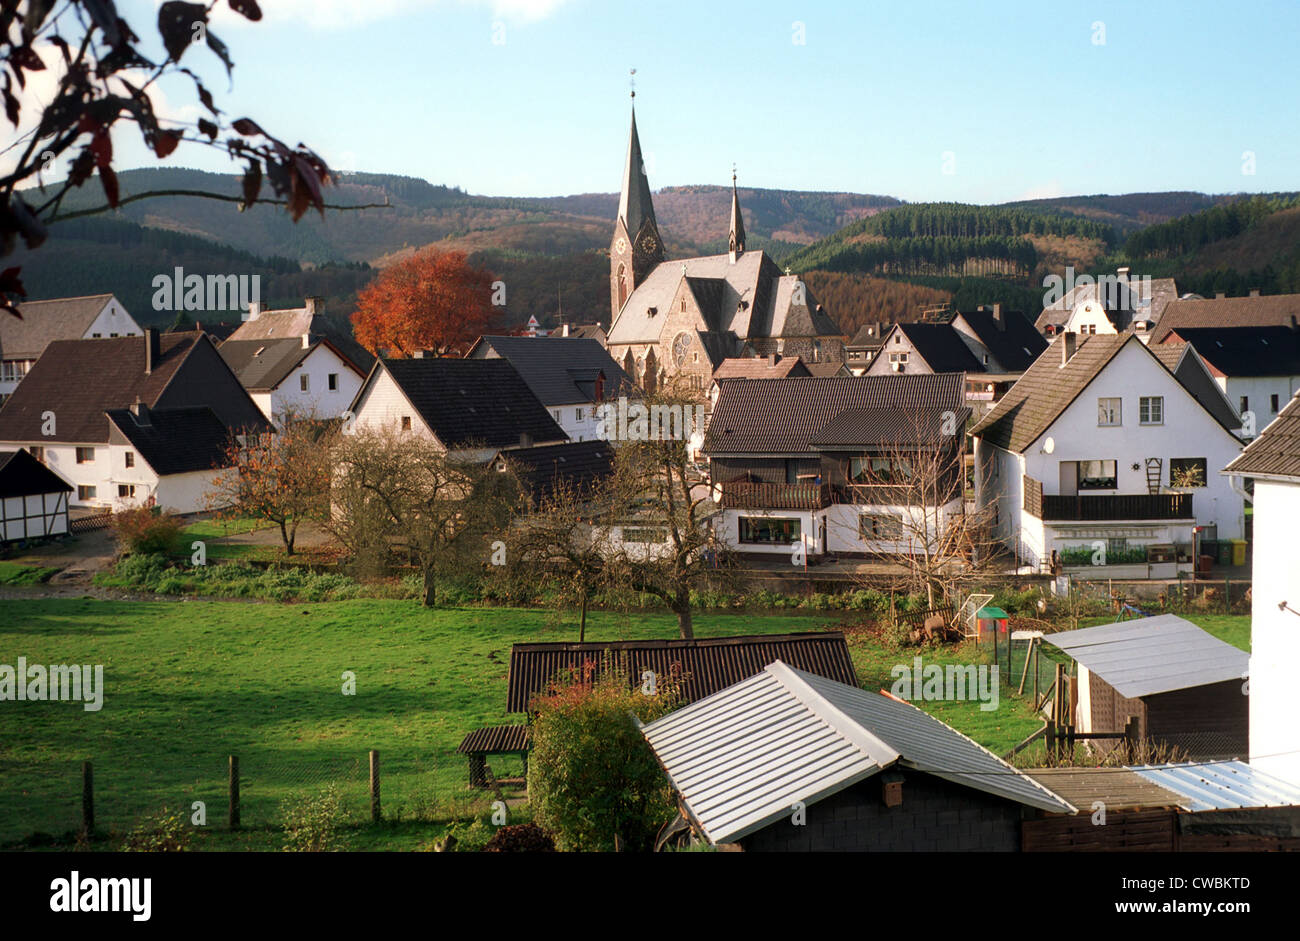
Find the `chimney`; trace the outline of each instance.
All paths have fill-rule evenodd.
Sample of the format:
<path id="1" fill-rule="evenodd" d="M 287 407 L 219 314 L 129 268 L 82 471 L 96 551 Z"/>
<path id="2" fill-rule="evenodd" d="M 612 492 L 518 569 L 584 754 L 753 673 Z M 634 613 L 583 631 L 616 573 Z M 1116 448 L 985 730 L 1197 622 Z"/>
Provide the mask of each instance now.
<path id="1" fill-rule="evenodd" d="M 780 358 L 777 354 L 771 354 L 768 356 L 769 366 L 775 366 Z"/>
<path id="2" fill-rule="evenodd" d="M 417 350 L 412 353 L 412 359 L 421 359 L 425 358 L 425 350 Z"/>
<path id="3" fill-rule="evenodd" d="M 248 310 L 245 319 L 248 321 L 257 321 L 262 310 L 262 303 L 259 301 L 249 301 Z"/>
<path id="4" fill-rule="evenodd" d="M 993 320 L 997 328 L 1001 332 L 1005 332 L 1006 328 L 1006 320 L 1003 312 L 1001 303 L 994 303 L 992 306 L 992 312 Z"/>
<path id="5" fill-rule="evenodd" d="M 160 360 L 160 343 L 158 329 L 151 327 L 147 327 L 144 332 L 145 350 L 145 374 L 150 376 Z"/>
<path id="6" fill-rule="evenodd" d="M 302 349 L 308 349 L 312 346 L 312 341 L 310 332 L 305 332 L 302 336 Z"/>
<path id="7" fill-rule="evenodd" d="M 1217 300 L 1221 300 L 1226 298 L 1226 292 L 1217 292 L 1215 298 Z"/>
<path id="8" fill-rule="evenodd" d="M 561 337 L 570 337 L 570 326 L 567 322 L 561 325 Z"/>
<path id="9" fill-rule="evenodd" d="M 1260 297 L 1260 288 L 1253 288 L 1249 290 L 1249 297 Z"/>
<path id="10" fill-rule="evenodd" d="M 1125 283 L 1129 282 L 1130 267 L 1125 266 L 1117 268 L 1117 278 L 1120 282 Z"/>
<path id="11" fill-rule="evenodd" d="M 533 439 L 532 435 L 526 432 L 521 432 L 519 440 L 521 448 L 530 448 L 533 444 Z"/>
<path id="12" fill-rule="evenodd" d="M 1077 334 L 1072 331 L 1068 331 L 1062 334 L 1062 360 L 1061 365 L 1065 367 L 1076 352 L 1076 346 Z"/>
<path id="13" fill-rule="evenodd" d="M 137 425 L 146 426 L 150 425 L 150 414 L 147 404 L 146 406 L 137 395 L 136 401 L 130 406 L 130 412 L 134 417 Z"/>
<path id="14" fill-rule="evenodd" d="M 306 310 L 309 315 L 323 315 L 325 312 L 325 298 L 320 296 L 310 296 L 305 299 L 305 306 Z"/>

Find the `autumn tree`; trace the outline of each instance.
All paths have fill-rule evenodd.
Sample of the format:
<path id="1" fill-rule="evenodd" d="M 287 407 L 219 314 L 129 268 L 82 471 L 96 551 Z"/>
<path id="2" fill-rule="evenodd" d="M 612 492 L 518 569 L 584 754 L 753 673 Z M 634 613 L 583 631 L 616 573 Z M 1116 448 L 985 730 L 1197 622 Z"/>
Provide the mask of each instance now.
<path id="1" fill-rule="evenodd" d="M 424 606 L 435 605 L 437 578 L 478 568 L 490 561 L 490 535 L 499 532 L 513 511 L 517 490 L 506 486 L 497 471 L 444 450 L 434 439 L 384 430 L 340 435 L 334 448 L 331 531 L 355 558 L 385 559 L 390 551 L 404 552 L 422 576 Z"/>
<path id="2" fill-rule="evenodd" d="M 376 355 L 409 356 L 418 351 L 431 351 L 439 355 L 463 355 L 477 338 L 500 328 L 505 300 L 503 287 L 488 270 L 470 265 L 464 252 L 427 249 L 385 268 L 360 294 L 352 321 L 356 340 Z"/>
<path id="3" fill-rule="evenodd" d="M 249 517 L 273 523 L 278 527 L 286 553 L 293 556 L 299 526 L 307 520 L 323 520 L 328 517 L 330 485 L 330 443 L 335 434 L 332 424 L 286 414 L 282 429 L 277 433 L 232 436 L 225 447 L 223 464 L 230 469 L 220 476 L 208 496 L 209 505 L 224 515 Z"/>
<path id="4" fill-rule="evenodd" d="M 0 3 L 0 93 L 7 119 L 19 135 L 6 149 L 13 166 L 0 176 L 0 256 L 13 252 L 19 240 L 34 249 L 48 239 L 48 226 L 61 220 L 103 212 L 149 196 L 177 195 L 224 200 L 246 207 L 261 201 L 285 206 L 295 222 L 310 208 L 327 209 L 321 189 L 333 179 L 324 161 L 304 145 L 291 148 L 246 116 L 229 122 L 190 64 L 192 46 L 204 45 L 230 75 L 234 66 L 228 47 L 210 29 L 210 17 L 218 3 L 164 2 L 158 7 L 157 28 L 165 53 L 159 60 L 146 55 L 139 36 L 119 13 L 113 0 L 6 0 Z M 166 158 L 184 142 L 211 147 L 244 165 L 242 196 L 189 190 L 170 190 L 122 195 L 113 166 L 113 132 L 131 124 L 158 159 Z M 174 77 L 190 82 L 202 111 L 195 121 L 176 121 L 154 111 L 158 83 Z M 75 211 L 61 210 L 65 196 L 97 175 L 104 193 L 103 205 Z M 0 309 L 19 317 L 16 300 L 26 296 L 17 266 L 0 271 Z M 32 73 L 57 72 L 57 85 L 50 101 L 24 106 L 18 94 L 28 88 Z M 257 0 L 226 0 L 230 8 L 250 21 L 262 19 Z M 66 167 L 66 178 L 47 184 L 46 177 Z M 263 179 L 269 182 L 275 198 L 262 199 Z M 34 181 L 38 186 L 18 191 L 19 186 Z M 25 107 L 38 113 L 25 116 Z"/>

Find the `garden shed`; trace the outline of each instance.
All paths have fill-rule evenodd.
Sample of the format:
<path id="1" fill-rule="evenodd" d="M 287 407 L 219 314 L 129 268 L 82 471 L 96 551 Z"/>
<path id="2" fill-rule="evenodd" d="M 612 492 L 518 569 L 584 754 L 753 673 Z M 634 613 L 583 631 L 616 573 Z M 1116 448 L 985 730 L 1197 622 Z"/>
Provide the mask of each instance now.
<path id="1" fill-rule="evenodd" d="M 69 530 L 68 504 L 72 486 L 26 451 L 21 449 L 0 451 L 0 544 L 68 534 Z"/>
<path id="2" fill-rule="evenodd" d="M 1188 759 L 1219 760 L 1248 755 L 1249 700 L 1246 681 L 1249 673 L 1249 653 L 1214 637 L 1188 621 L 1174 615 L 1161 615 L 1044 636 L 1044 641 L 1069 654 L 1078 664 L 1078 689 L 1075 722 L 1078 733 L 1123 733 L 1129 716 L 1136 717 L 1138 737 L 1175 748 Z M 1094 741 L 1103 751 L 1110 747 L 1108 739 Z"/>

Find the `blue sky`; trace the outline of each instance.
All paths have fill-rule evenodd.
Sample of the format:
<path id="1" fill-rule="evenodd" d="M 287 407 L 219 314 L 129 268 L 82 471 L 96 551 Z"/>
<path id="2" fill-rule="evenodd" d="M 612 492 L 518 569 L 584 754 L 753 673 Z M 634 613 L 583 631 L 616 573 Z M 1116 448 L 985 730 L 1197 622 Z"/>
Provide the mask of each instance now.
<path id="1" fill-rule="evenodd" d="M 626 142 L 629 68 L 637 68 L 637 114 L 652 187 L 727 182 L 735 161 L 742 186 L 879 193 L 911 200 L 1002 201 L 1040 196 L 1173 190 L 1220 192 L 1300 190 L 1299 54 L 1300 2 L 1100 2 L 827 2 L 759 0 L 260 0 L 268 18 L 257 26 L 220 20 L 215 31 L 229 44 L 236 62 L 233 89 L 206 49 L 187 53 L 231 115 L 248 114 L 292 143 L 304 140 L 339 168 L 407 174 L 489 195 L 556 195 L 617 189 Z M 156 0 L 119 2 L 141 35 L 151 34 Z M 231 163 L 184 148 L 170 163 L 223 170 Z M 120 167 L 149 162 L 120 138 Z M 179 85 L 165 89 L 178 106 L 189 100 Z M 1254 153 L 1254 174 L 1243 173 L 1246 152 Z"/>

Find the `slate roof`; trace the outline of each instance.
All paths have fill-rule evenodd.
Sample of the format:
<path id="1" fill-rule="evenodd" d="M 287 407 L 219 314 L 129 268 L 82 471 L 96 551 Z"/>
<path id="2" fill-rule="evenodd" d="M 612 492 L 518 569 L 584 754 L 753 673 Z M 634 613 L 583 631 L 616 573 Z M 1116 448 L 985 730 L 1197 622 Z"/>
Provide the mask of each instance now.
<path id="1" fill-rule="evenodd" d="M 810 438 L 809 444 L 812 448 L 830 450 L 839 447 L 880 447 L 935 444 L 942 440 L 946 416 L 952 415 L 951 425 L 959 436 L 964 433 L 965 424 L 970 414 L 970 408 L 948 409 L 933 408 L 906 411 L 895 408 L 858 408 L 843 411 Z M 954 441 L 961 441 L 954 435 Z"/>
<path id="2" fill-rule="evenodd" d="M 38 359 L 51 341 L 82 339 L 90 326 L 113 298 L 112 293 L 87 296 L 24 302 L 18 305 L 22 319 L 6 314 L 0 318 L 0 355 L 7 359 Z"/>
<path id="3" fill-rule="evenodd" d="M 1294 397 L 1282 409 L 1276 417 L 1221 473 L 1228 474 L 1238 474 L 1252 477 L 1277 478 L 1300 482 L 1300 397 Z"/>
<path id="4" fill-rule="evenodd" d="M 957 330 L 947 323 L 911 323 L 895 325 L 894 329 L 903 333 L 915 348 L 916 352 L 935 373 L 958 372 L 985 372 L 985 367 L 973 354 Z M 890 343 L 887 337 L 885 343 Z"/>
<path id="5" fill-rule="evenodd" d="M 782 378 L 812 375 L 809 370 L 798 356 L 785 356 L 773 363 L 772 357 L 737 357 L 724 359 L 713 372 L 713 380 L 744 378 Z"/>
<path id="6" fill-rule="evenodd" d="M 224 343 L 252 340 L 280 340 L 294 338 L 301 342 L 303 336 L 308 336 L 311 343 L 327 339 L 334 347 L 336 352 L 351 363 L 358 373 L 364 375 L 374 364 L 376 357 L 354 340 L 350 332 L 337 326 L 322 313 L 309 307 L 290 309 L 261 311 L 256 319 L 244 320 Z"/>
<path id="7" fill-rule="evenodd" d="M 0 498 L 5 498 L 71 491 L 72 486 L 25 450 L 0 450 Z"/>
<path id="8" fill-rule="evenodd" d="M 536 501 L 554 492 L 557 480 L 579 496 L 590 493 L 594 485 L 611 475 L 614 465 L 614 451 L 608 441 L 592 440 L 512 449 L 497 456 L 508 461 L 517 477 Z"/>
<path id="9" fill-rule="evenodd" d="M 964 378 L 958 373 L 937 374 L 898 374 L 834 378 L 742 379 L 721 381 L 718 401 L 711 416 L 702 451 L 715 454 L 736 453 L 807 453 L 814 436 L 845 410 L 869 408 L 899 409 L 909 414 L 930 409 L 964 409 Z"/>
<path id="10" fill-rule="evenodd" d="M 1044 641 L 1062 650 L 1114 688 L 1124 698 L 1136 698 L 1232 680 L 1243 680 L 1249 673 L 1249 653 L 1216 638 L 1190 622 L 1171 613 L 1076 630 L 1044 635 Z"/>
<path id="11" fill-rule="evenodd" d="M 160 476 L 208 470 L 226 465 L 226 447 L 230 439 L 230 431 L 210 408 L 204 407 L 161 409 L 143 408 L 138 416 L 128 408 L 112 409 L 105 412 L 108 418 L 153 470 Z"/>
<path id="12" fill-rule="evenodd" d="M 893 324 L 881 323 L 869 323 L 862 325 L 846 345 L 846 349 L 864 350 L 877 349 L 882 345 L 884 335 L 888 333 Z"/>
<path id="13" fill-rule="evenodd" d="M 1162 347 L 1178 339 L 1193 345 L 1199 355 L 1219 373 L 1228 377 L 1255 377 L 1300 375 L 1300 332 L 1288 326 L 1264 326 L 1260 327 L 1182 327 L 1168 333 Z"/>
<path id="14" fill-rule="evenodd" d="M 972 433 L 987 442 L 1010 451 L 1022 452 L 1047 430 L 1128 343 L 1133 342 L 1154 355 L 1155 360 L 1168 367 L 1165 362 L 1131 333 L 1078 335 L 1076 352 L 1065 366 L 1060 365 L 1065 335 L 1058 336 L 993 408 L 987 416 L 972 429 Z M 1239 428 L 1238 419 L 1211 409 L 1208 413 L 1234 435 Z M 1184 385 L 1190 395 L 1201 403 L 1200 398 Z"/>
<path id="15" fill-rule="evenodd" d="M 585 664 L 598 671 L 603 670 L 606 653 L 627 672 L 630 683 L 640 684 L 643 671 L 650 670 L 661 676 L 682 676 L 682 693 L 687 703 L 700 700 L 758 673 L 775 661 L 784 660 L 814 674 L 855 686 L 858 682 L 843 633 L 828 631 L 785 634 L 722 637 L 690 640 L 672 639 L 603 642 L 518 644 L 512 645 L 508 685 L 507 712 L 526 712 L 530 698 L 549 689 L 559 674 L 582 670 Z"/>
<path id="16" fill-rule="evenodd" d="M 807 365 L 806 369 L 811 376 L 819 378 L 827 378 L 852 375 L 846 364 L 841 362 L 814 362 Z"/>
<path id="17" fill-rule="evenodd" d="M 1179 299 L 1169 303 L 1152 334 L 1151 343 L 1161 343 L 1170 331 L 1202 327 L 1214 328 L 1278 326 L 1290 327 L 1300 319 L 1300 294 L 1213 299 Z"/>
<path id="18" fill-rule="evenodd" d="M 270 391 L 282 383 L 315 347 L 304 348 L 300 339 L 294 338 L 279 339 L 227 340 L 218 349 L 223 358 L 245 387 L 251 391 Z"/>
<path id="19" fill-rule="evenodd" d="M 759 674 L 641 727 L 689 814 L 712 843 L 733 842 L 786 818 L 796 800 L 810 805 L 893 766 L 924 772 L 972 789 L 1049 812 L 1074 813 L 1076 808 L 978 744 L 915 706 L 798 670 L 778 660 Z"/>
<path id="20" fill-rule="evenodd" d="M 1023 313 L 1016 311 L 1003 311 L 1003 329 L 999 327 L 992 310 L 979 310 L 971 312 L 963 312 L 958 315 L 971 329 L 1004 372 L 1023 372 L 1047 347 L 1047 341 Z M 981 371 L 988 372 L 981 364 Z"/>
<path id="21" fill-rule="evenodd" d="M 497 448 L 517 447 L 525 434 L 538 443 L 567 440 L 566 435 L 507 359 L 469 359 L 424 357 L 405 359 L 382 359 L 377 363 L 353 404 L 354 409 L 381 368 L 387 370 L 426 424 L 444 446 L 454 449 L 474 445 Z"/>
<path id="22" fill-rule="evenodd" d="M 467 354 L 467 358 L 488 359 L 498 357 L 508 360 L 541 403 L 549 407 L 597 402 L 595 380 L 598 373 L 604 373 L 604 399 L 613 399 L 634 389 L 635 384 L 597 339 L 552 336 L 545 337 L 509 336 L 482 336 Z"/>
<path id="23" fill-rule="evenodd" d="M 241 322 L 213 321 L 204 322 L 200 320 L 196 320 L 193 325 L 187 324 L 177 327 L 169 327 L 165 332 L 169 333 L 188 332 L 195 330 L 199 330 L 207 334 L 215 342 L 225 341 L 241 326 Z"/>
<path id="24" fill-rule="evenodd" d="M 623 220 L 632 239 L 636 239 L 647 220 L 655 225 L 654 210 L 636 125 L 635 112 L 633 108 L 631 119 L 630 137 L 617 217 Z"/>
<path id="25" fill-rule="evenodd" d="M 106 409 L 127 407 L 138 400 L 150 406 L 156 403 L 182 363 L 199 342 L 210 342 L 199 332 L 160 335 L 160 358 L 151 374 L 144 373 L 147 336 L 52 342 L 0 410 L 0 441 L 48 441 L 52 443 L 91 443 L 108 441 Z M 50 409 L 56 411 L 55 435 L 42 435 L 43 414 Z"/>

